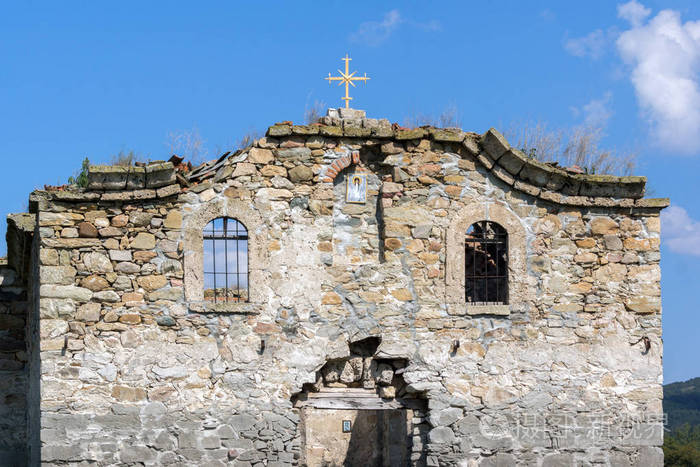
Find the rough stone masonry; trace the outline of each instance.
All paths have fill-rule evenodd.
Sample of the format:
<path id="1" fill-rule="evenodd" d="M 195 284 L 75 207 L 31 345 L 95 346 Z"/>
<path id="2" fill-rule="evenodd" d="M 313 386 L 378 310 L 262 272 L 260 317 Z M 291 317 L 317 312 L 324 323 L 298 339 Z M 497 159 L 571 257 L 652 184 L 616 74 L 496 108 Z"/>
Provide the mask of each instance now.
<path id="1" fill-rule="evenodd" d="M 669 200 L 643 198 L 646 178 L 579 174 L 525 157 L 493 129 L 481 135 L 450 128 L 402 128 L 351 109 L 337 109 L 313 125 L 276 124 L 251 145 L 184 174 L 167 162 L 138 167 L 91 167 L 87 189 L 32 192 L 29 213 L 9 216 L 8 259 L 0 265 L 0 392 L 2 399 L 0 462 L 4 465 L 224 465 L 247 466 L 312 465 L 325 448 L 310 445 L 311 418 L 324 410 L 303 405 L 337 392 L 350 405 L 357 396 L 381 409 L 398 410 L 412 400 L 405 433 L 392 444 L 405 447 L 405 464 L 437 466 L 662 466 L 662 360 L 659 249 L 659 214 Z M 248 229 L 249 302 L 215 303 L 203 299 L 202 228 L 216 217 L 235 218 Z M 508 233 L 508 304 L 474 304 L 465 302 L 465 232 L 476 221 L 499 223 Z M 345 179 L 352 173 L 367 174 L 367 203 L 345 203 Z"/>

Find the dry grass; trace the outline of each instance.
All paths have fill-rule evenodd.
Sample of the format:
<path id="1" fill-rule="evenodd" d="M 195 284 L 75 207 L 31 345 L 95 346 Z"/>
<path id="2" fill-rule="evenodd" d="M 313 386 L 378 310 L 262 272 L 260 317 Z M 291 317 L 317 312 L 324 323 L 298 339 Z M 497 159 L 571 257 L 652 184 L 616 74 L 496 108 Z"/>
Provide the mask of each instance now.
<path id="1" fill-rule="evenodd" d="M 249 129 L 248 132 L 243 135 L 237 144 L 235 150 L 244 148 L 248 146 L 253 143 L 256 139 L 259 139 L 263 135 L 257 130 L 253 129 Z"/>
<path id="2" fill-rule="evenodd" d="M 307 105 L 304 112 L 304 120 L 306 124 L 310 124 L 318 122 L 319 119 L 325 115 L 327 108 L 327 104 L 322 101 L 314 101 L 314 103 L 310 106 Z"/>
<path id="3" fill-rule="evenodd" d="M 145 162 L 144 156 L 138 155 L 133 149 L 128 151 L 121 151 L 115 155 L 110 156 L 110 165 L 123 166 L 131 166 L 138 162 Z"/>
<path id="4" fill-rule="evenodd" d="M 538 121 L 536 122 L 521 122 L 511 124 L 505 132 L 506 137 L 512 146 L 521 150 L 529 157 L 544 162 L 555 162 L 564 167 L 578 166 L 590 174 L 630 175 L 636 167 L 637 153 L 601 148 L 601 142 L 604 135 L 603 127 L 592 125 L 581 125 L 566 129 L 550 129 L 546 123 Z M 408 127 L 432 126 L 444 128 L 462 128 L 458 108 L 454 105 L 450 105 L 438 116 L 423 114 L 418 114 L 407 117 L 403 124 Z"/>
<path id="5" fill-rule="evenodd" d="M 454 105 L 450 105 L 445 108 L 441 114 L 437 116 L 426 114 L 418 114 L 410 116 L 404 119 L 404 126 L 411 127 L 430 126 L 442 128 L 461 128 L 461 121 L 457 107 Z"/>
<path id="6" fill-rule="evenodd" d="M 170 154 L 182 157 L 195 164 L 202 162 L 206 159 L 208 151 L 205 146 L 205 142 L 201 137 L 197 128 L 193 128 L 190 130 L 184 130 L 168 132 L 166 139 L 166 145 Z"/>
<path id="7" fill-rule="evenodd" d="M 568 167 L 576 165 L 582 168 L 590 174 L 601 174 L 630 175 L 636 167 L 637 154 L 633 152 L 618 152 L 614 150 L 601 148 L 600 143 L 604 133 L 602 128 L 591 125 L 576 126 L 570 129 L 549 129 L 546 123 L 540 122 L 512 123 L 505 132 L 506 137 L 512 146 L 523 151 L 527 156 L 543 162 L 557 162 L 562 166 Z"/>

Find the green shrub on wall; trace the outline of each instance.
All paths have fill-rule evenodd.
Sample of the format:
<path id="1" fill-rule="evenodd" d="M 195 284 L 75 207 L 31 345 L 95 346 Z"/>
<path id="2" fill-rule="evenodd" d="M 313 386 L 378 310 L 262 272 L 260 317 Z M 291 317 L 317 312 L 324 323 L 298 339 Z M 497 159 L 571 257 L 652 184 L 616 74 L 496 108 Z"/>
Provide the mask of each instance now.
<path id="1" fill-rule="evenodd" d="M 81 188 L 87 187 L 88 183 L 88 171 L 90 163 L 89 159 L 86 157 L 82 163 L 80 172 L 73 176 L 70 176 L 68 180 L 68 184 L 77 186 Z"/>

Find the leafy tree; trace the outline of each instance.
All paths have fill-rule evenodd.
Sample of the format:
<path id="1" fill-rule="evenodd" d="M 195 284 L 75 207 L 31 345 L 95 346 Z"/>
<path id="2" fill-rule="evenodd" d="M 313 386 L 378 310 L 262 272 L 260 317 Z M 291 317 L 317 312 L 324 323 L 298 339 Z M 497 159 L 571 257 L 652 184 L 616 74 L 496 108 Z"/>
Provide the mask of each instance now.
<path id="1" fill-rule="evenodd" d="M 663 408 L 668 417 L 668 427 L 671 431 L 685 424 L 689 424 L 692 426 L 700 426 L 700 377 L 681 382 L 677 382 L 664 385 L 664 391 Z"/>
<path id="2" fill-rule="evenodd" d="M 665 460 L 664 465 L 678 467 L 696 467 L 700 466 L 700 426 L 693 426 L 686 424 L 669 433 L 665 436 L 663 448 Z"/>

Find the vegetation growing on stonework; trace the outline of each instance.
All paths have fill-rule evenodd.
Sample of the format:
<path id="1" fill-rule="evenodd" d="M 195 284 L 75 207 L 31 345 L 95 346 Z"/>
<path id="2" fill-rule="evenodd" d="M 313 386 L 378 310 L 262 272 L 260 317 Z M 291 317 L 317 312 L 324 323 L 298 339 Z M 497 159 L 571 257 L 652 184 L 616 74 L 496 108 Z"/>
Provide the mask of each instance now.
<path id="1" fill-rule="evenodd" d="M 555 162 L 564 167 L 578 166 L 587 174 L 606 174 L 622 176 L 631 175 L 636 167 L 637 154 L 632 152 L 622 152 L 611 149 L 605 149 L 600 147 L 604 132 L 602 127 L 595 125 L 581 125 L 566 129 L 550 129 L 545 122 L 518 122 L 510 125 L 504 135 L 512 147 L 520 149 L 528 157 L 543 162 Z M 442 128 L 461 127 L 458 108 L 451 104 L 438 116 L 427 114 L 417 114 L 407 117 L 403 124 L 408 127 L 432 126 Z"/>
<path id="2" fill-rule="evenodd" d="M 263 136 L 256 130 L 250 128 L 247 133 L 243 135 L 236 146 L 236 150 L 244 148 L 248 146 L 255 140 Z"/>
<path id="3" fill-rule="evenodd" d="M 208 151 L 198 129 L 196 127 L 189 130 L 180 130 L 168 132 L 166 139 L 166 144 L 169 155 L 177 155 L 194 164 L 202 162 L 207 158 Z"/>
<path id="4" fill-rule="evenodd" d="M 174 131 L 168 133 L 166 144 L 168 151 L 167 160 L 172 154 L 182 157 L 187 161 L 197 165 L 205 161 L 208 155 L 208 151 L 204 145 L 204 141 L 201 137 L 198 130 L 195 128 L 191 130 Z M 108 164 L 114 166 L 123 166 L 127 167 L 151 161 L 133 150 L 121 150 L 109 158 Z M 82 188 L 86 188 L 88 184 L 88 171 L 90 164 L 89 158 L 85 158 L 82 163 L 80 171 L 69 177 L 68 184 Z M 250 128 L 234 146 L 233 151 L 247 147 L 255 140 L 263 135 L 258 131 Z M 221 154 L 226 151 L 231 151 L 230 146 L 226 148 L 217 147 L 215 154 Z M 325 104 L 316 102 L 319 106 Z"/>
<path id="5" fill-rule="evenodd" d="M 201 136 L 197 127 L 190 130 L 182 130 L 169 132 L 167 136 L 166 143 L 168 150 L 168 156 L 175 155 L 182 157 L 187 161 L 195 165 L 205 162 L 210 156 L 210 152 L 205 145 L 205 141 Z M 247 147 L 255 140 L 263 136 L 258 130 L 251 128 L 241 137 L 239 141 L 232 145 L 217 145 L 211 154 L 216 157 L 221 154 L 227 151 L 235 151 Z"/>
<path id="6" fill-rule="evenodd" d="M 577 126 L 569 129 L 551 129 L 543 122 L 523 122 L 512 124 L 503 134 L 513 147 L 518 148 L 529 157 L 544 162 L 556 162 L 561 166 L 567 167 L 576 166 L 581 167 L 587 174 L 609 174 L 622 176 L 631 175 L 636 166 L 637 154 L 601 148 L 600 145 L 604 132 L 600 126 L 592 125 Z"/>
<path id="7" fill-rule="evenodd" d="M 133 166 L 137 162 L 145 162 L 142 156 L 137 154 L 132 150 L 127 151 L 129 152 L 121 151 L 115 155 L 111 156 L 110 161 L 110 165 L 121 166 Z"/>
<path id="8" fill-rule="evenodd" d="M 306 124 L 316 123 L 320 118 L 324 116 L 326 111 L 327 105 L 325 102 L 316 100 L 311 106 L 307 105 L 305 109 L 304 116 L 304 120 Z"/>
<path id="9" fill-rule="evenodd" d="M 88 183 L 88 171 L 90 163 L 89 159 L 87 157 L 83 160 L 80 171 L 75 174 L 74 176 L 70 176 L 68 180 L 68 184 L 77 186 L 81 188 L 87 187 Z"/>
<path id="10" fill-rule="evenodd" d="M 417 114 L 407 117 L 404 121 L 404 125 L 411 128 L 423 126 L 432 126 L 442 128 L 461 128 L 461 120 L 459 116 L 458 110 L 455 105 L 449 105 L 440 115 L 436 116 L 428 114 Z"/>
<path id="11" fill-rule="evenodd" d="M 143 157 L 139 155 L 132 150 L 127 151 L 122 151 L 110 157 L 109 165 L 124 166 L 131 166 L 138 162 L 144 162 Z M 80 170 L 68 178 L 68 184 L 76 186 L 80 188 L 86 188 L 88 184 L 88 172 L 90 164 L 90 160 L 86 157 L 82 162 Z"/>
<path id="12" fill-rule="evenodd" d="M 136 162 L 145 162 L 145 159 L 132 150 L 127 151 L 122 151 L 110 157 L 109 164 L 117 166 L 130 166 L 135 165 Z M 86 188 L 88 184 L 88 172 L 90 164 L 90 160 L 86 157 L 82 162 L 80 170 L 68 178 L 68 184 L 76 186 L 80 188 Z"/>

